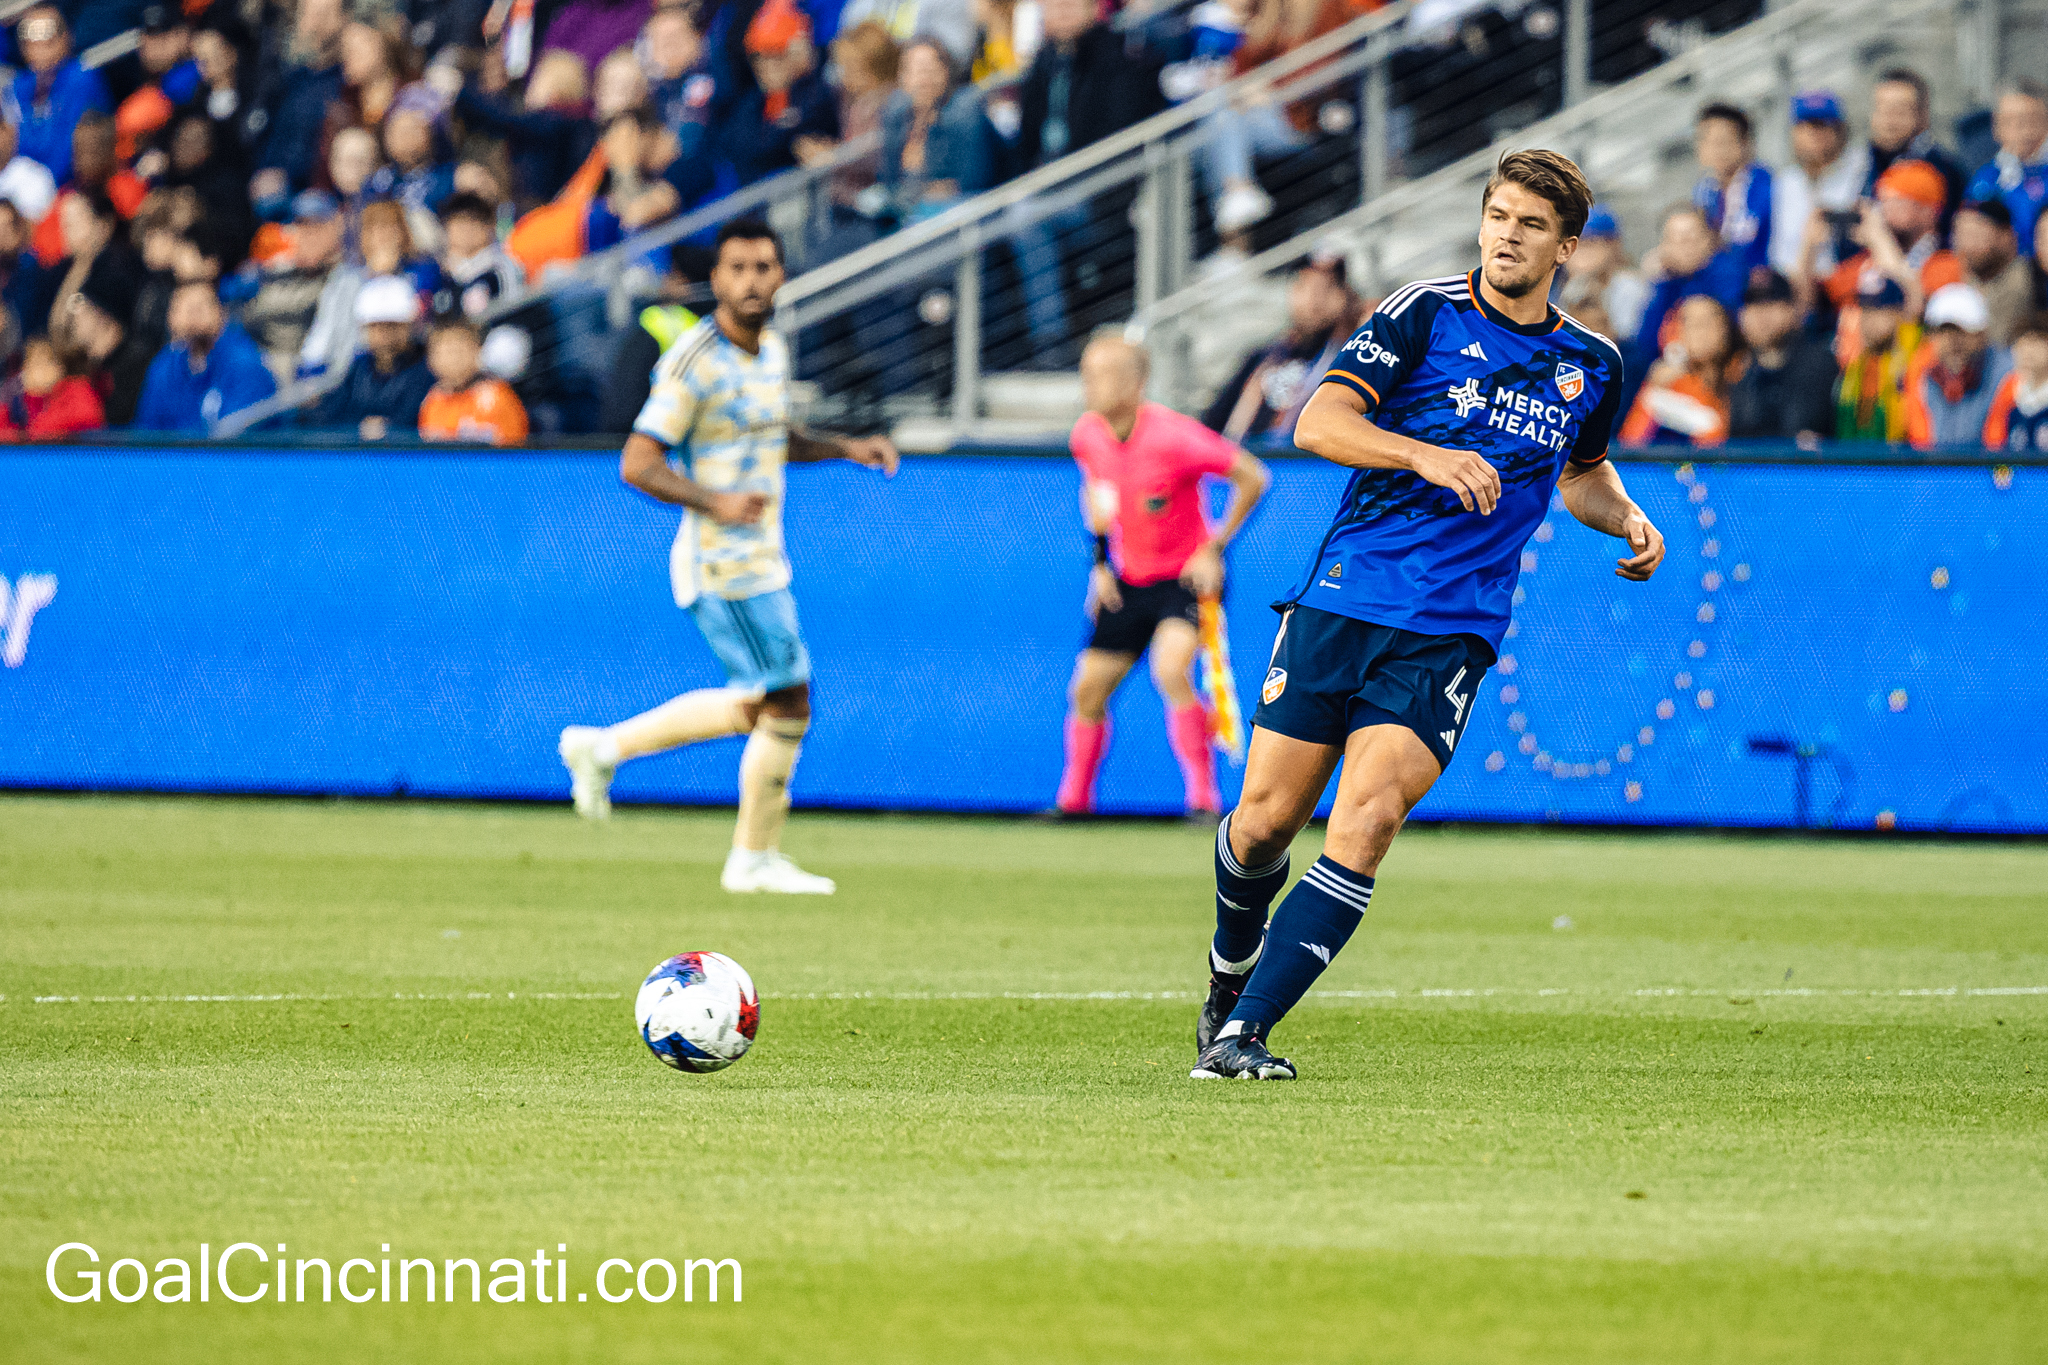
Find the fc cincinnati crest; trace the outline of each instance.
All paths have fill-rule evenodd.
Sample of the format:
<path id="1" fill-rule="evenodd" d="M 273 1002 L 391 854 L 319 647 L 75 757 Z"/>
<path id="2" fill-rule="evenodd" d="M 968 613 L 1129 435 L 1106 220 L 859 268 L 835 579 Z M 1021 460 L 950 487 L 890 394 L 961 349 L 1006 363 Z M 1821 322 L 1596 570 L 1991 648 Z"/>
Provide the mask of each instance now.
<path id="1" fill-rule="evenodd" d="M 1583 370 L 1573 365 L 1561 363 L 1556 367 L 1555 380 L 1559 395 L 1567 402 L 1576 399 L 1583 390 L 1584 380 Z"/>
<path id="2" fill-rule="evenodd" d="M 1270 704 L 1278 700 L 1287 687 L 1288 675 L 1284 669 L 1275 667 L 1270 670 L 1262 688 L 1261 696 L 1264 703 Z"/>

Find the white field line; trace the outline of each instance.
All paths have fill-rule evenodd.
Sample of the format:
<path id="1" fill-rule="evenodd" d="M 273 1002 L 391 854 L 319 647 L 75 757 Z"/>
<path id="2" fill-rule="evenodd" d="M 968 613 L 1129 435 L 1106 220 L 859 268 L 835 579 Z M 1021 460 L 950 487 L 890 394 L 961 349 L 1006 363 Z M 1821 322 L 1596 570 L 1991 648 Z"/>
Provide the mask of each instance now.
<path id="1" fill-rule="evenodd" d="M 1548 987 L 1444 988 L 1310 991 L 1311 997 L 1331 1000 L 1477 998 L 1731 998 L 1744 1001 L 1762 998 L 1869 998 L 1874 999 L 2048 996 L 2048 985 L 2031 986 L 1908 988 L 1649 988 L 1614 990 Z M 189 1004 L 286 1002 L 616 1000 L 630 998 L 627 992 L 469 992 L 451 993 L 312 994 L 52 995 L 31 997 L 34 1004 Z M 864 992 L 763 992 L 763 998 L 793 1000 L 996 1001 L 1182 1001 L 1203 998 L 1193 991 L 973 992 L 868 991 Z M 11 1002 L 0 994 L 0 1005 Z"/>

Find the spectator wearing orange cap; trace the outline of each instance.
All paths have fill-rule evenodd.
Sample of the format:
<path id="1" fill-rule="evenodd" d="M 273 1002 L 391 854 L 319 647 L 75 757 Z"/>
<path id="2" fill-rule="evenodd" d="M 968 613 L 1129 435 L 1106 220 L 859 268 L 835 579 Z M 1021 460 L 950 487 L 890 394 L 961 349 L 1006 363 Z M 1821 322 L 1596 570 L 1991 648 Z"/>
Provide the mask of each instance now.
<path id="1" fill-rule="evenodd" d="M 1946 201 L 1946 184 L 1937 168 L 1920 161 L 1897 162 L 1878 179 L 1875 203 L 1864 206 L 1861 222 L 1850 232 L 1851 241 L 1862 248 L 1817 286 L 1839 312 L 1838 355 L 1845 366 L 1856 347 L 1854 313 L 1859 295 L 1884 277 L 1896 280 L 1906 296 L 1906 319 L 1917 323 L 1924 302 L 1943 286 L 1964 281 L 1964 269 L 1955 254 L 1941 247 L 1939 227 Z M 1813 301 L 1816 285 L 1812 263 L 1833 233 L 1818 209 L 1809 221 L 1795 282 L 1803 302 Z"/>
<path id="2" fill-rule="evenodd" d="M 817 70 L 810 23 L 791 0 L 766 0 L 745 32 L 745 45 L 758 89 L 741 100 L 719 133 L 718 155 L 745 185 L 798 164 L 794 146 L 799 138 L 839 139 L 837 97 Z"/>

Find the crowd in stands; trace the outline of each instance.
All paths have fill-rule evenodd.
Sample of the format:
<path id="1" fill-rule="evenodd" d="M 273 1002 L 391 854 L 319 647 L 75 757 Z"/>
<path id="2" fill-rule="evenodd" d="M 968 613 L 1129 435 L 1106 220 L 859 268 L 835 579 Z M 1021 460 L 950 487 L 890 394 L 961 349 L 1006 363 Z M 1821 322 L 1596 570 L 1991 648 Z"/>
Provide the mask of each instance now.
<path id="1" fill-rule="evenodd" d="M 1875 440 L 1914 445 L 2044 450 L 2048 423 L 2048 94 L 2023 81 L 2001 91 L 1992 116 L 1997 155 L 1973 168 L 1932 135 L 1925 80 L 1898 67 L 1875 81 L 1867 129 L 1853 130 L 1834 92 L 1805 91 L 1791 104 L 1793 164 L 1770 168 L 1758 162 L 1749 117 L 1737 107 L 1714 102 L 1698 111 L 1694 146 L 1703 172 L 1692 199 L 1665 212 L 1656 245 L 1634 264 L 1622 248 L 1613 214 L 1595 210 L 1560 295 L 1562 307 L 1621 343 L 1631 376 L 1642 377 L 1618 435 L 1625 444 L 1684 443 L 1707 447 L 1732 440 Z"/>
<path id="2" fill-rule="evenodd" d="M 267 421 L 341 431 L 510 440 L 528 424 L 517 393 L 531 340 L 506 323 L 510 304 L 552 271 L 793 166 L 831 164 L 829 222 L 810 227 L 827 252 L 845 252 L 1129 126 L 1202 88 L 1189 65 L 1222 79 L 1382 4 L 1385 0 L 1213 0 L 1163 44 L 1099 0 L 183 0 L 44 0 L 18 15 L 0 50 L 0 361 L 11 433 L 43 435 L 117 427 L 198 434 L 260 402 Z M 1247 172 L 1253 152 L 1288 145 L 1300 111 L 1250 110 L 1219 115 L 1213 194 L 1238 230 L 1270 210 Z M 1036 337 L 1065 331 L 1058 214 L 1019 224 L 1012 245 Z M 85 60 L 82 47 L 133 28 L 140 41 L 113 60 Z M 649 270 L 688 282 L 688 251 L 648 257 Z M 863 157 L 839 149 L 873 132 L 880 147 Z"/>

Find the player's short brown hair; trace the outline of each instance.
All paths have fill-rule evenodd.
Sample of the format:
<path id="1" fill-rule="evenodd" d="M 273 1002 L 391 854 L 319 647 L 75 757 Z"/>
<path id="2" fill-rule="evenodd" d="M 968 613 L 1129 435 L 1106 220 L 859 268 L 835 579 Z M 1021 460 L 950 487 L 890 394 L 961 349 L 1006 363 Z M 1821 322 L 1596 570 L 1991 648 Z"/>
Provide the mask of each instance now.
<path id="1" fill-rule="evenodd" d="M 1584 228 L 1593 204 L 1593 193 L 1578 165 L 1559 152 L 1541 149 L 1505 152 L 1500 158 L 1486 185 L 1482 198 L 1482 212 L 1500 186 L 1507 183 L 1517 184 L 1552 204 L 1560 216 L 1563 239 L 1577 238 Z"/>

